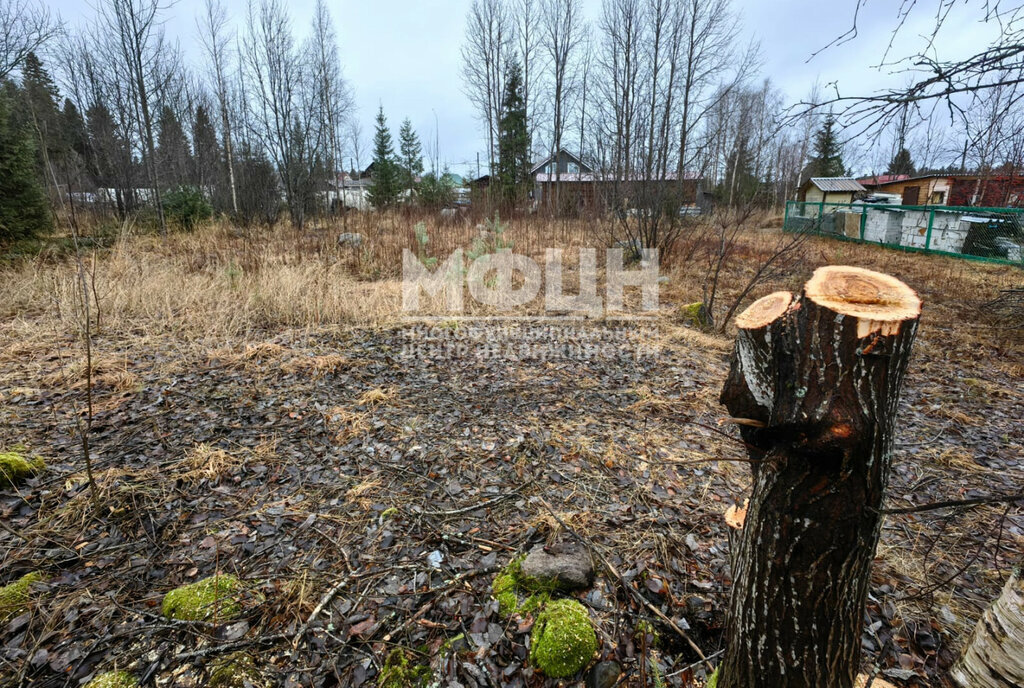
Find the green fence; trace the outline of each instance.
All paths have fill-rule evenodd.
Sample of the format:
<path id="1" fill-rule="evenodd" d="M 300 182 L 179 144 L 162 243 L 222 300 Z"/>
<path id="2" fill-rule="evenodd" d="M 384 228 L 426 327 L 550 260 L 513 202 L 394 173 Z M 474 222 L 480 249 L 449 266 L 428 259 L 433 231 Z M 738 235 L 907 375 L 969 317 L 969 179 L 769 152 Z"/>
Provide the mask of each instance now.
<path id="1" fill-rule="evenodd" d="M 1024 266 L 1024 209 L 865 204 L 808 203 L 791 201 L 786 204 L 784 230 L 800 231 L 847 240 L 896 248 L 1014 264 Z"/>

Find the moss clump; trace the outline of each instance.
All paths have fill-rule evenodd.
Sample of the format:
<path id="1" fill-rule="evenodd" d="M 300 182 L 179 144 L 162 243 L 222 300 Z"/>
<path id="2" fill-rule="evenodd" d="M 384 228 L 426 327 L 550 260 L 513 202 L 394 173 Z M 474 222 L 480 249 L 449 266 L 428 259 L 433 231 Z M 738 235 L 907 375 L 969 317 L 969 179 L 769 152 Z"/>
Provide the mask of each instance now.
<path id="1" fill-rule="evenodd" d="M 389 653 L 377 681 L 378 688 L 413 688 L 427 684 L 432 677 L 432 671 L 428 665 L 411 665 L 403 648 L 396 648 Z"/>
<path id="2" fill-rule="evenodd" d="M 521 556 L 509 562 L 502 571 L 497 574 L 492 583 L 492 596 L 499 602 L 499 615 L 503 616 L 509 616 L 519 611 L 519 602 L 517 590 L 520 586 L 521 566 L 524 556 Z"/>
<path id="3" fill-rule="evenodd" d="M 43 576 L 38 572 L 31 572 L 14 582 L 0 588 L 0 623 L 3 623 L 23 613 L 27 608 L 30 601 L 30 588 L 31 584 L 42 580 Z"/>
<path id="4" fill-rule="evenodd" d="M 215 617 L 220 621 L 230 620 L 238 616 L 241 610 L 238 600 L 238 595 L 242 588 L 240 581 L 232 575 L 221 574 L 213 576 L 168 592 L 163 599 L 162 612 L 167 618 L 189 621 L 204 621 Z"/>
<path id="5" fill-rule="evenodd" d="M 710 327 L 712 322 L 709 312 L 702 302 L 697 302 L 680 306 L 679 311 L 679 315 L 684 322 L 690 324 L 703 328 Z"/>
<path id="6" fill-rule="evenodd" d="M 388 520 L 398 515 L 398 509 L 394 507 L 385 509 L 379 516 L 381 522 Z"/>
<path id="7" fill-rule="evenodd" d="M 719 670 L 717 667 L 708 680 L 705 688 L 717 688 L 718 681 L 719 677 Z"/>
<path id="8" fill-rule="evenodd" d="M 575 675 L 589 663 L 598 647 L 598 642 L 586 608 L 575 599 L 560 599 L 549 602 L 538 617 L 533 627 L 529 657 L 532 664 L 546 675 L 553 678 L 566 678 Z"/>
<path id="9" fill-rule="evenodd" d="M 541 610 L 550 602 L 551 598 L 550 594 L 546 592 L 539 592 L 533 594 L 525 600 L 517 611 L 522 614 L 532 614 Z"/>
<path id="10" fill-rule="evenodd" d="M 45 463 L 42 458 L 37 456 L 27 457 L 19 451 L 0 452 L 0 489 L 15 485 L 23 480 L 38 474 L 45 469 Z"/>
<path id="11" fill-rule="evenodd" d="M 260 685 L 260 676 L 251 657 L 244 653 L 237 653 L 226 658 L 213 666 L 208 683 L 208 688 L 245 688 L 247 684 L 254 685 Z"/>
<path id="12" fill-rule="evenodd" d="M 132 674 L 124 671 L 111 671 L 97 676 L 88 683 L 85 688 L 137 688 L 138 682 Z"/>

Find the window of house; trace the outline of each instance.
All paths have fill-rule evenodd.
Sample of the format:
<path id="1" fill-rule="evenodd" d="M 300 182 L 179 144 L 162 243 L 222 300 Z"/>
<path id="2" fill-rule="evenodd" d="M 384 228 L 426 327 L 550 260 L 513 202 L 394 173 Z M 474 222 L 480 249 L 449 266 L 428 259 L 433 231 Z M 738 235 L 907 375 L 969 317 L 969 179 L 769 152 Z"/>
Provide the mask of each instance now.
<path id="1" fill-rule="evenodd" d="M 945 191 L 936 191 L 931 194 L 930 204 L 936 205 L 940 205 L 944 204 L 945 196 Z"/>

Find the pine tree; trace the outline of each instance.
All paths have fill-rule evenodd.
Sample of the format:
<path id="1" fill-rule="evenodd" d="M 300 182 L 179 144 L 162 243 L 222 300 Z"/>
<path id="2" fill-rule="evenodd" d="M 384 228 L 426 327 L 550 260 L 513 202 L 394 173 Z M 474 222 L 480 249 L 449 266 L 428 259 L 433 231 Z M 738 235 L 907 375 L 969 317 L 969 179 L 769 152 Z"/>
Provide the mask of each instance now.
<path id="1" fill-rule="evenodd" d="M 834 117 L 831 112 L 825 117 L 822 127 L 815 136 L 814 149 L 815 154 L 811 162 L 810 168 L 812 177 L 839 177 L 844 176 L 846 171 L 842 159 L 842 150 L 834 130 L 835 126 Z"/>
<path id="2" fill-rule="evenodd" d="M 51 214 L 38 174 L 36 147 L 34 143 L 35 138 L 27 127 L 17 127 L 4 94 L 0 91 L 0 242 L 30 237 L 49 229 L 51 225 Z"/>
<path id="3" fill-rule="evenodd" d="M 502 103 L 502 115 L 499 122 L 499 131 L 497 176 L 500 192 L 505 200 L 514 203 L 523 197 L 529 174 L 529 157 L 530 139 L 528 131 L 526 107 L 524 97 L 524 86 L 521 67 L 517 61 L 511 61 L 506 71 L 505 90 Z"/>
<path id="4" fill-rule="evenodd" d="M 406 117 L 400 129 L 399 142 L 401 174 L 401 184 L 403 189 L 409 190 L 411 202 L 412 191 L 416 188 L 416 179 L 423 171 L 422 147 L 417 135 L 412 126 L 411 120 Z"/>
<path id="5" fill-rule="evenodd" d="M 900 175 L 915 175 L 915 166 L 912 160 L 910 152 L 905 148 L 900 148 L 890 162 L 885 174 Z"/>
<path id="6" fill-rule="evenodd" d="M 371 183 L 368 190 L 369 201 L 376 209 L 383 209 L 393 206 L 397 200 L 399 189 L 399 169 L 396 163 L 391 134 L 389 130 L 382 105 L 376 118 L 376 127 L 374 137 L 374 148 L 373 169 Z"/>

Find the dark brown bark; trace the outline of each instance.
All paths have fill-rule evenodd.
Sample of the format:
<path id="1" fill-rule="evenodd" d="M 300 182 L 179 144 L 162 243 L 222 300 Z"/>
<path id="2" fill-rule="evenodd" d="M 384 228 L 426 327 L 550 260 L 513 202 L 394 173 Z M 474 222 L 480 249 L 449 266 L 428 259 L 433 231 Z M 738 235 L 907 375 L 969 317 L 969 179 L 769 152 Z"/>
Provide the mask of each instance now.
<path id="1" fill-rule="evenodd" d="M 858 669 L 863 612 L 880 525 L 882 502 L 889 472 L 895 414 L 920 312 L 920 303 L 912 290 L 891 277 L 852 268 L 820 268 L 798 298 L 776 293 L 754 304 L 736 320 L 739 327 L 731 368 L 720 399 L 739 424 L 752 460 L 753 488 L 739 544 L 726 632 L 727 649 L 720 668 L 719 688 L 852 688 Z"/>

